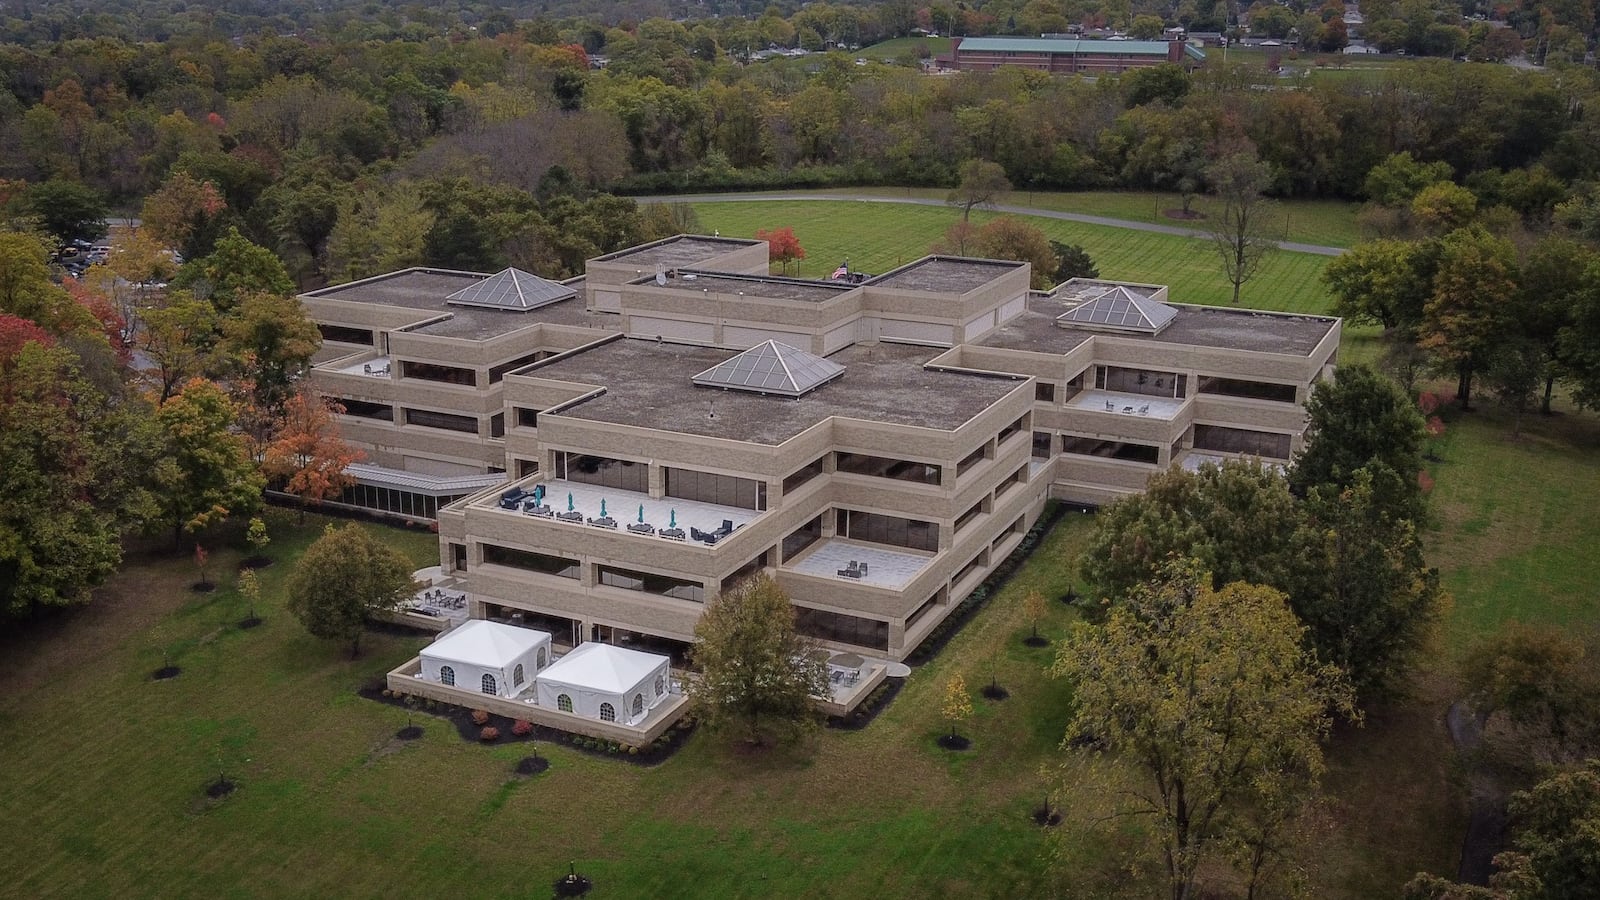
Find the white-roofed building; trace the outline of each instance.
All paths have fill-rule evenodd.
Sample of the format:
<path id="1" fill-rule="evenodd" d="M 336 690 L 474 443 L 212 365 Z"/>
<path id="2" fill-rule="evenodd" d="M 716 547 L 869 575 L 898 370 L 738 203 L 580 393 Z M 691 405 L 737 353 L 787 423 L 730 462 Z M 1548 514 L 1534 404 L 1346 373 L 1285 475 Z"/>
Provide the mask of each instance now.
<path id="1" fill-rule="evenodd" d="M 422 679 L 465 690 L 475 690 L 494 696 L 510 698 L 529 689 L 539 671 L 549 666 L 552 657 L 551 635 L 546 632 L 482 620 L 471 620 L 442 636 L 420 652 Z"/>
<path id="2" fill-rule="evenodd" d="M 636 726 L 669 695 L 670 658 L 597 642 L 589 642 L 581 645 L 539 674 L 536 681 L 539 706 L 609 722 Z"/>

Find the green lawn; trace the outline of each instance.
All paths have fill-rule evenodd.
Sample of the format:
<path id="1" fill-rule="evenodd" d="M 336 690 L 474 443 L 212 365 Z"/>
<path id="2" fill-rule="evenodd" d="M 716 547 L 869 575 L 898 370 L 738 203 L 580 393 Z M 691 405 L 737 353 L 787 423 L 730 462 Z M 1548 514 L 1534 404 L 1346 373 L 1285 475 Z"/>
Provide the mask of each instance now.
<path id="1" fill-rule="evenodd" d="M 928 57 L 950 53 L 952 41 L 949 37 L 901 37 L 888 40 L 862 49 L 858 55 L 862 57 L 890 61 L 894 61 L 908 52 L 916 52 L 921 57 L 920 49 L 926 48 Z"/>
<path id="2" fill-rule="evenodd" d="M 742 201 L 738 202 L 698 202 L 693 205 L 705 230 L 740 237 L 753 236 L 758 229 L 791 226 L 808 256 L 798 267 L 798 275 L 823 278 L 847 257 L 854 270 L 880 273 L 923 256 L 959 216 L 955 209 L 842 201 Z M 1206 240 L 1031 217 L 1052 239 L 1085 246 L 1105 278 L 1168 284 L 1174 301 L 1208 304 L 1228 304 L 1232 289 L 1222 273 L 1215 249 Z M 1328 257 L 1279 251 L 1270 256 L 1255 279 L 1244 286 L 1242 305 L 1302 312 L 1326 312 L 1330 299 L 1319 277 Z M 973 222 L 986 221 L 992 214 L 974 211 Z"/>
<path id="3" fill-rule="evenodd" d="M 1182 220 L 1166 214 L 1182 208 L 1181 196 L 1176 193 L 1144 191 L 1085 191 L 1081 192 L 1031 191 L 1019 186 L 1000 201 L 1006 205 L 1031 207 L 1171 226 L 1204 229 L 1204 220 Z M 1282 240 L 1346 248 L 1362 240 L 1356 217 L 1360 204 L 1348 201 L 1319 199 L 1279 201 L 1273 236 Z M 934 188 L 863 187 L 795 191 L 786 193 L 852 194 L 864 197 L 912 197 L 945 201 L 950 191 Z M 1204 213 L 1214 208 L 1211 199 L 1202 195 L 1194 198 L 1192 209 Z"/>

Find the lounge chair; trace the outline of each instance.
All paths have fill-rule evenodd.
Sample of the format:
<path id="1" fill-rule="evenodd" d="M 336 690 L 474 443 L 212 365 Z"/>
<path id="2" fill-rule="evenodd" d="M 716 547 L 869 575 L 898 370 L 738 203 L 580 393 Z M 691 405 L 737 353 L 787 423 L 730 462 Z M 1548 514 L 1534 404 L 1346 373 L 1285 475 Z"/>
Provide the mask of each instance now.
<path id="1" fill-rule="evenodd" d="M 1148 415 L 1150 407 L 1148 403 L 1139 408 L 1138 413 L 1140 415 Z"/>
<path id="2" fill-rule="evenodd" d="M 1105 406 L 1107 411 L 1115 411 L 1116 407 L 1114 401 L 1110 400 L 1105 400 Z"/>

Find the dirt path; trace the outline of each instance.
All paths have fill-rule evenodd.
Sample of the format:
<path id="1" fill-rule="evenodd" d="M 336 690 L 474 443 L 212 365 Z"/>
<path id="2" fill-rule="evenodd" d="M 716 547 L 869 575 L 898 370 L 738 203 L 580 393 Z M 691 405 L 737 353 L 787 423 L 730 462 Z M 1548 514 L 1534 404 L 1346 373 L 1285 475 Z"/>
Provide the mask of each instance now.
<path id="1" fill-rule="evenodd" d="M 805 194 L 775 192 L 771 193 L 704 194 L 665 195 L 636 198 L 642 201 L 708 203 L 735 202 L 812 202 L 816 201 L 878 203 L 939 207 L 949 206 L 944 201 L 928 198 L 865 197 L 841 193 Z M 1149 223 L 1019 205 L 1002 204 L 991 207 L 997 212 L 1031 216 L 1146 232 L 1210 240 L 1210 234 L 1204 230 L 1180 226 Z M 1345 248 L 1286 241 L 1280 241 L 1276 246 L 1286 251 L 1328 256 L 1339 256 L 1346 252 Z"/>

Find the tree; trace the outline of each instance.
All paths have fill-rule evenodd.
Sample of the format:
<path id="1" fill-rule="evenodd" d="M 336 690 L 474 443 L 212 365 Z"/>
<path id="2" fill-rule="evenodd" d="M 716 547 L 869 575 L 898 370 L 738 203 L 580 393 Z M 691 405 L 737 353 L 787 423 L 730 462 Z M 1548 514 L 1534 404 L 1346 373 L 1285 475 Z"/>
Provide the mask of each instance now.
<path id="1" fill-rule="evenodd" d="M 213 182 L 194 177 L 184 170 L 171 175 L 161 187 L 147 197 L 141 211 L 141 221 L 157 240 L 169 247 L 180 250 L 186 258 L 193 259 L 210 252 L 216 239 L 217 223 L 228 206 L 221 192 Z"/>
<path id="2" fill-rule="evenodd" d="M 258 516 L 251 518 L 248 524 L 246 535 L 247 541 L 251 548 L 255 559 L 264 558 L 266 548 L 271 542 L 269 531 L 263 519 Z"/>
<path id="3" fill-rule="evenodd" d="M 937 255 L 969 256 L 975 253 L 980 229 L 965 220 L 955 222 L 946 230 L 942 238 L 930 248 L 930 252 Z"/>
<path id="4" fill-rule="evenodd" d="M 1113 608 L 1101 628 L 1080 624 L 1059 649 L 1051 674 L 1071 681 L 1078 705 L 1063 745 L 1091 735 L 1147 777 L 1147 787 L 1121 795 L 1126 812 L 1150 817 L 1149 833 L 1159 852 L 1172 900 L 1186 900 L 1194 895 L 1197 873 L 1240 838 L 1240 814 L 1262 802 L 1263 786 L 1301 801 L 1313 795 L 1324 766 L 1320 744 L 1331 728 L 1333 711 L 1355 716 L 1352 695 L 1336 668 L 1318 663 L 1302 644 L 1303 630 L 1280 591 L 1239 582 L 1214 591 L 1198 562 L 1169 563 L 1152 581 L 1136 590 L 1127 605 Z"/>
<path id="5" fill-rule="evenodd" d="M 941 706 L 941 714 L 950 724 L 950 732 L 947 743 L 953 750 L 960 739 L 957 733 L 958 725 L 970 718 L 974 711 L 972 700 L 961 673 L 956 672 L 946 681 L 943 699 Z"/>
<path id="6" fill-rule="evenodd" d="M 1233 304 L 1238 305 L 1241 287 L 1257 273 L 1265 256 L 1278 245 L 1267 235 L 1274 204 L 1262 195 L 1272 180 L 1270 168 L 1257 159 L 1253 149 L 1230 152 L 1208 168 L 1206 177 L 1216 201 L 1216 208 L 1208 223 L 1208 230 L 1221 259 L 1225 275 L 1233 287 Z"/>
<path id="7" fill-rule="evenodd" d="M 781 272 L 787 274 L 789 262 L 805 259 L 806 254 L 794 234 L 792 227 L 787 226 L 771 229 L 758 229 L 755 235 L 755 239 L 769 242 L 769 261 L 781 263 Z"/>
<path id="8" fill-rule="evenodd" d="M 231 228 L 227 234 L 218 240 L 210 255 L 188 261 L 178 272 L 170 285 L 175 289 L 191 290 L 197 296 L 210 300 L 220 313 L 228 314 L 245 294 L 260 293 L 287 296 L 294 292 L 294 285 L 282 263 L 271 251 L 253 243 L 239 233 L 236 228 Z"/>
<path id="9" fill-rule="evenodd" d="M 105 200 L 98 192 L 80 182 L 57 178 L 31 185 L 23 192 L 23 201 L 45 230 L 64 243 L 74 239 L 92 239 L 105 234 L 107 208 Z"/>
<path id="10" fill-rule="evenodd" d="M 1334 312 L 1358 324 L 1375 324 L 1395 333 L 1396 340 L 1409 343 L 1422 320 L 1424 303 L 1430 292 L 1436 253 L 1436 244 L 1388 239 L 1379 239 L 1358 244 L 1345 253 L 1329 261 L 1321 278 L 1334 295 Z"/>
<path id="11" fill-rule="evenodd" d="M 1047 611 L 1047 603 L 1043 593 L 1036 589 L 1030 589 L 1024 597 L 1023 603 L 1024 613 L 1031 627 L 1031 641 L 1039 641 L 1038 630 L 1038 624 Z"/>
<path id="12" fill-rule="evenodd" d="M 1254 461 L 1230 460 L 1220 465 L 1204 464 L 1197 473 L 1175 467 L 1150 478 L 1144 493 L 1127 496 L 1101 509 L 1082 559 L 1082 575 L 1105 597 L 1120 601 L 1161 568 L 1172 557 L 1197 558 L 1214 575 L 1216 587 L 1235 580 L 1287 587 L 1293 554 L 1292 538 L 1299 520 L 1295 503 L 1282 476 Z"/>
<path id="13" fill-rule="evenodd" d="M 172 527 L 175 546 L 181 547 L 183 533 L 193 532 L 234 515 L 251 513 L 260 507 L 263 481 L 249 456 L 244 439 L 233 431 L 236 416 L 234 407 L 222 390 L 210 381 L 191 379 L 179 393 L 162 403 L 156 414 L 161 453 L 150 474 L 162 512 L 161 520 Z"/>
<path id="14" fill-rule="evenodd" d="M 769 738 L 792 742 L 816 724 L 815 698 L 828 696 L 830 688 L 824 657 L 810 640 L 796 632 L 794 607 L 777 583 L 763 573 L 740 583 L 709 602 L 695 629 L 696 642 L 689 654 L 700 675 L 690 681 L 689 691 L 703 721 L 716 732 L 740 732 L 749 744 L 760 744 Z"/>
<path id="15" fill-rule="evenodd" d="M 1159 16 L 1143 14 L 1134 17 L 1129 28 L 1129 36 L 1139 40 L 1158 40 L 1162 35 L 1165 25 Z"/>
<path id="16" fill-rule="evenodd" d="M 1380 467 L 1399 476 L 1401 483 L 1393 486 L 1400 494 L 1385 497 L 1385 504 L 1397 512 L 1394 518 L 1421 521 L 1423 511 L 1421 493 L 1404 485 L 1414 485 L 1414 475 L 1422 469 L 1422 448 L 1426 432 L 1422 415 L 1394 383 L 1362 364 L 1340 366 L 1335 379 L 1317 382 L 1306 404 L 1307 420 L 1304 446 L 1295 458 L 1289 474 L 1290 485 L 1303 497 L 1319 486 L 1331 486 L 1341 490 L 1353 486 L 1360 470 Z"/>
<path id="17" fill-rule="evenodd" d="M 269 413 L 276 413 L 286 401 L 294 383 L 306 371 L 312 357 L 321 346 L 320 332 L 307 316 L 300 300 L 292 296 L 252 290 L 241 295 L 234 313 L 222 319 L 223 336 L 217 347 L 249 382 L 255 404 Z"/>
<path id="18" fill-rule="evenodd" d="M 1303 519 L 1294 542 L 1293 573 L 1287 587 L 1294 611 L 1307 629 L 1308 643 L 1320 659 L 1341 668 L 1358 697 L 1364 701 L 1391 694 L 1423 651 L 1444 600 L 1438 572 L 1426 565 L 1416 524 L 1396 511 L 1389 498 L 1415 492 L 1416 478 L 1377 465 L 1355 471 L 1348 486 L 1325 485 L 1314 488 L 1303 506 Z"/>
<path id="19" fill-rule="evenodd" d="M 332 280 L 339 282 L 360 279 L 420 264 L 424 259 L 426 237 L 436 221 L 436 214 L 425 205 L 419 191 L 407 182 L 379 190 L 357 190 L 344 195 L 340 204 L 337 219 L 326 241 L 327 273 Z"/>
<path id="20" fill-rule="evenodd" d="M 138 416 L 119 412 L 84 379 L 74 355 L 36 326 L 12 316 L 0 315 L 0 495 L 6 499 L 0 506 L 0 618 L 27 615 L 46 608 L 86 603 L 92 590 L 115 572 L 122 559 L 121 532 L 131 521 L 136 504 L 149 498 L 126 477 L 139 469 L 142 456 L 129 438 L 138 433 Z"/>
<path id="21" fill-rule="evenodd" d="M 1051 280 L 1057 265 L 1057 260 L 1047 237 L 1040 228 L 1016 217 L 1002 216 L 988 222 L 979 229 L 975 243 L 978 254 L 988 258 L 1012 260 L 1029 263 L 1031 267 L 1030 286 L 1036 289 L 1046 289 L 1053 285 Z"/>
<path id="22" fill-rule="evenodd" d="M 267 478 L 281 481 L 283 490 L 301 498 L 300 516 L 303 522 L 305 507 L 339 496 L 344 489 L 354 484 L 356 479 L 345 471 L 349 465 L 365 459 L 365 453 L 347 444 L 341 439 L 334 413 L 343 413 L 343 407 L 323 400 L 305 389 L 292 395 L 285 404 L 277 432 L 265 451 L 262 469 Z"/>
<path id="23" fill-rule="evenodd" d="M 261 600 L 261 589 L 259 576 L 254 569 L 246 568 L 239 573 L 237 589 L 242 599 L 246 601 L 248 611 L 245 623 L 258 620 L 257 609 Z M 258 523 L 259 519 L 251 521 Z"/>
<path id="24" fill-rule="evenodd" d="M 180 385 L 205 372 L 211 360 L 211 351 L 219 324 L 219 318 L 212 304 L 185 291 L 175 291 L 168 295 L 166 304 L 144 311 L 144 326 L 138 334 L 139 348 L 152 364 L 141 371 L 142 376 L 155 380 L 158 390 L 158 403 L 163 403 L 170 398 Z"/>
<path id="25" fill-rule="evenodd" d="M 1399 152 L 1388 157 L 1369 171 L 1365 180 L 1364 190 L 1368 198 L 1382 206 L 1396 208 L 1409 206 L 1417 195 L 1427 186 L 1450 179 L 1452 172 L 1449 164 L 1442 161 L 1423 163 L 1413 158 L 1409 152 Z"/>
<path id="26" fill-rule="evenodd" d="M 1600 256 L 1579 242 L 1560 236 L 1550 236 L 1542 239 L 1528 250 L 1520 272 L 1520 291 L 1513 316 L 1520 334 L 1541 348 L 1544 362 L 1541 412 L 1550 414 L 1555 381 L 1566 376 L 1570 367 L 1561 336 L 1574 324 L 1580 295 L 1585 285 L 1585 271 L 1590 265 L 1600 261 Z"/>
<path id="27" fill-rule="evenodd" d="M 970 221 L 970 213 L 975 206 L 990 207 L 1012 188 L 1003 168 L 994 162 L 982 159 L 972 159 L 962 165 L 960 172 L 960 182 L 949 196 L 949 202 L 962 208 L 962 222 Z"/>
<path id="28" fill-rule="evenodd" d="M 1049 244 L 1058 261 L 1053 277 L 1054 282 L 1059 284 L 1074 278 L 1094 279 L 1100 277 L 1100 273 L 1092 258 L 1082 246 L 1074 244 L 1067 244 L 1051 240 Z"/>
<path id="29" fill-rule="evenodd" d="M 1510 335 L 1491 350 L 1484 374 L 1488 386 L 1499 402 L 1513 413 L 1513 440 L 1520 440 L 1523 418 L 1526 412 L 1538 402 L 1539 390 L 1550 365 L 1545 349 L 1536 342 L 1522 335 Z"/>
<path id="30" fill-rule="evenodd" d="M 1574 737 L 1589 737 L 1595 726 L 1595 697 L 1600 691 L 1581 642 L 1558 628 L 1531 626 L 1512 621 L 1475 643 L 1461 659 L 1460 674 L 1463 688 L 1481 723 L 1485 723 L 1494 715 L 1504 713 L 1515 724 L 1532 728 L 1555 741 L 1558 752 Z M 1549 754 L 1558 759 L 1563 753 Z"/>
<path id="31" fill-rule="evenodd" d="M 1559 347 L 1573 386 L 1573 397 L 1581 408 L 1600 409 L 1600 261 L 1596 261 L 1585 270 L 1579 287 L 1574 296 L 1570 323 L 1561 328 L 1559 334 Z"/>
<path id="32" fill-rule="evenodd" d="M 1453 232 L 1441 239 L 1439 260 L 1420 330 L 1420 345 L 1454 366 L 1458 375 L 1458 396 L 1462 409 L 1470 409 L 1472 379 L 1486 366 L 1494 348 L 1507 331 L 1506 300 L 1516 297 L 1518 273 L 1514 248 L 1508 240 L 1493 235 L 1478 225 Z"/>
<path id="33" fill-rule="evenodd" d="M 375 613 L 396 609 L 415 589 L 410 563 L 402 554 L 377 540 L 367 529 L 353 522 L 339 528 L 329 525 L 324 532 L 305 552 L 287 581 L 287 608 L 314 637 L 349 642 L 352 660 L 358 655 L 360 638 L 367 618 Z"/>

